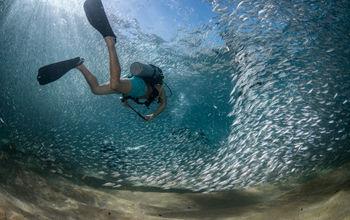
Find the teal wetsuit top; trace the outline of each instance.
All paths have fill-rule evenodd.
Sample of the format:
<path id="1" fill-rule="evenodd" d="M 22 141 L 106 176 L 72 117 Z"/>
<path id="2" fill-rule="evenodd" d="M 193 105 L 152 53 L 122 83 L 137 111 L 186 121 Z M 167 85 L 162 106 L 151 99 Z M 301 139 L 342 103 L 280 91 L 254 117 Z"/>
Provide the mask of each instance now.
<path id="1" fill-rule="evenodd" d="M 143 96 L 146 94 L 146 90 L 147 86 L 145 82 L 142 78 L 135 76 L 130 75 L 132 74 L 126 74 L 128 75 L 124 75 L 123 78 L 126 78 L 130 79 L 132 85 L 132 89 L 129 94 L 126 95 L 129 96 L 136 98 Z"/>

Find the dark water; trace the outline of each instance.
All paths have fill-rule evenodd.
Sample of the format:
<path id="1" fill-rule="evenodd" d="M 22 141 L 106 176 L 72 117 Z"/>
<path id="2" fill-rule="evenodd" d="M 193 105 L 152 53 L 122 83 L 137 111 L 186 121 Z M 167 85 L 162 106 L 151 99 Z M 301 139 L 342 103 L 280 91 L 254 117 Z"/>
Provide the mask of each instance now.
<path id="1" fill-rule="evenodd" d="M 197 191 L 223 190 L 311 177 L 324 170 L 328 170 L 350 161 L 350 61 L 350 2 L 344 1 L 208 1 L 216 15 L 209 23 L 198 28 L 181 30 L 173 39 L 167 41 L 156 35 L 143 33 L 136 21 L 125 19 L 109 10 L 110 3 L 106 2 L 105 6 L 112 25 L 118 37 L 117 49 L 124 74 L 129 69 L 129 65 L 136 60 L 161 66 L 173 94 L 168 100 L 168 109 L 151 123 L 145 123 L 121 104 L 118 95 L 93 96 L 80 73 L 72 71 L 56 82 L 46 86 L 39 86 L 36 80 L 37 69 L 45 64 L 78 56 L 84 57 L 88 68 L 102 81 L 108 79 L 108 57 L 102 38 L 88 24 L 82 9 L 82 1 L 54 1 L 12 0 L 0 2 L 0 58 L 0 131 L 2 146 L 12 146 L 26 157 L 33 156 L 49 163 L 49 172 L 70 177 L 84 175 L 98 177 L 115 187 L 132 186 L 160 187 L 166 189 L 187 189 Z M 219 35 L 225 45 L 210 42 L 208 35 Z M 148 111 L 137 107 L 142 112 Z"/>

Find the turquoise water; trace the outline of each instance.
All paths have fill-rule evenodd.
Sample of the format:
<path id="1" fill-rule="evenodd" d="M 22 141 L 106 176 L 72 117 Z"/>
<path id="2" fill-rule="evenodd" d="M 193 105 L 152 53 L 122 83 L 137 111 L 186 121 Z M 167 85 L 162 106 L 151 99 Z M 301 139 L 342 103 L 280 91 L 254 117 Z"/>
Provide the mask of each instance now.
<path id="1" fill-rule="evenodd" d="M 0 2 L 0 58 L 0 126 L 2 146 L 10 145 L 23 154 L 23 162 L 29 157 L 39 158 L 50 166 L 44 166 L 51 173 L 68 177 L 87 175 L 96 177 L 116 188 L 131 186 L 156 187 L 163 189 L 183 189 L 197 191 L 218 191 L 308 178 L 348 162 L 350 158 L 350 62 L 350 3 L 346 1 L 282 1 L 278 3 L 271 1 L 207 1 L 216 15 L 206 24 L 195 29 L 191 28 L 179 30 L 176 36 L 170 40 L 165 40 L 156 35 L 143 33 L 137 21 L 125 18 L 110 10 L 110 3 L 105 5 L 112 26 L 118 37 L 116 46 L 123 72 L 127 73 L 131 63 L 135 61 L 155 64 L 163 69 L 166 81 L 173 91 L 173 96 L 169 97 L 167 110 L 151 123 L 145 123 L 120 103 L 118 95 L 100 96 L 92 95 L 80 72 L 72 71 L 56 82 L 46 86 L 39 86 L 36 80 L 37 69 L 42 65 L 78 56 L 84 57 L 88 68 L 102 81 L 108 81 L 108 54 L 100 35 L 89 26 L 83 12 L 82 1 L 53 1 L 14 0 Z M 211 42 L 207 37 L 220 36 L 221 42 Z M 143 114 L 148 110 L 136 106 Z"/>

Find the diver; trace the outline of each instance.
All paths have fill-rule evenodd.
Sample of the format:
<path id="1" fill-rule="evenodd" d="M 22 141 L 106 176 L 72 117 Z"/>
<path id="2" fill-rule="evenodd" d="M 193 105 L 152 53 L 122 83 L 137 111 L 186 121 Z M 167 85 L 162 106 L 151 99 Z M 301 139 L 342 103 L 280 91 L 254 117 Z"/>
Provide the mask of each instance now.
<path id="1" fill-rule="evenodd" d="M 110 78 L 109 82 L 100 85 L 97 79 L 87 68 L 84 64 L 84 59 L 77 57 L 72 59 L 51 64 L 40 68 L 37 76 L 40 86 L 57 80 L 70 70 L 74 68 L 78 69 L 83 75 L 90 87 L 92 92 L 97 95 L 104 95 L 117 93 L 121 93 L 123 96 L 121 100 L 125 105 L 135 111 L 144 121 L 150 121 L 160 114 L 166 108 L 167 102 L 165 90 L 163 88 L 163 79 L 164 77 L 161 69 L 151 64 L 145 64 L 137 62 L 131 64 L 130 69 L 131 74 L 121 77 L 121 69 L 115 46 L 116 42 L 116 37 L 110 25 L 104 10 L 101 0 L 86 0 L 84 4 L 85 13 L 89 22 L 96 30 L 100 32 L 104 39 L 109 53 L 110 74 Z M 138 112 L 128 103 L 128 99 L 132 99 L 139 104 L 144 104 L 148 107 L 156 98 L 160 104 L 153 114 L 143 115 Z M 140 102 L 139 99 L 146 99 L 146 102 Z"/>
<path id="2" fill-rule="evenodd" d="M 83 63 L 83 59 L 81 59 L 79 64 L 76 68 L 83 74 L 90 87 L 92 92 L 97 95 L 113 94 L 117 92 L 123 94 L 122 101 L 126 107 L 131 107 L 128 103 L 128 99 L 132 99 L 140 104 L 150 105 L 146 102 L 151 102 L 157 97 L 160 104 L 153 114 L 143 116 L 144 121 L 150 121 L 161 113 L 166 107 L 167 102 L 166 97 L 165 91 L 162 84 L 156 83 L 153 85 L 142 78 L 138 76 L 131 76 L 121 77 L 121 70 L 115 47 L 115 38 L 111 36 L 108 36 L 104 38 L 108 49 L 110 62 L 110 81 L 104 84 L 99 84 L 95 76 L 87 69 Z M 145 64 L 136 62 L 131 65 L 131 72 L 136 73 L 138 68 L 141 71 L 147 68 Z M 138 99 L 145 99 L 148 100 L 144 103 L 139 102 Z"/>

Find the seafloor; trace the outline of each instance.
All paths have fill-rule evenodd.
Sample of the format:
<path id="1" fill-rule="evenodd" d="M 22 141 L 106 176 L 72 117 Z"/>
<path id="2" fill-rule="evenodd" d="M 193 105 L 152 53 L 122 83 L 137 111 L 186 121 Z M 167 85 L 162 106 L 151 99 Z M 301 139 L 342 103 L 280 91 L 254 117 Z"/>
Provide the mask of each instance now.
<path id="1" fill-rule="evenodd" d="M 341 219 L 350 219 L 350 164 L 343 165 L 331 172 L 322 175 L 302 185 L 285 186 L 267 185 L 251 189 L 222 192 L 205 193 L 153 192 L 148 192 L 144 190 L 122 190 L 94 187 L 89 184 L 85 184 L 89 177 L 85 177 L 79 181 L 72 181 L 72 179 L 55 174 L 49 175 L 29 169 L 19 158 L 20 153 L 13 153 L 14 149 L 10 148 L 6 150 L 2 150 L 0 156 L 0 220 L 41 219 L 156 219 L 264 219 L 268 220 L 279 219 L 315 219 L 319 220 L 326 219 L 334 220 Z"/>

